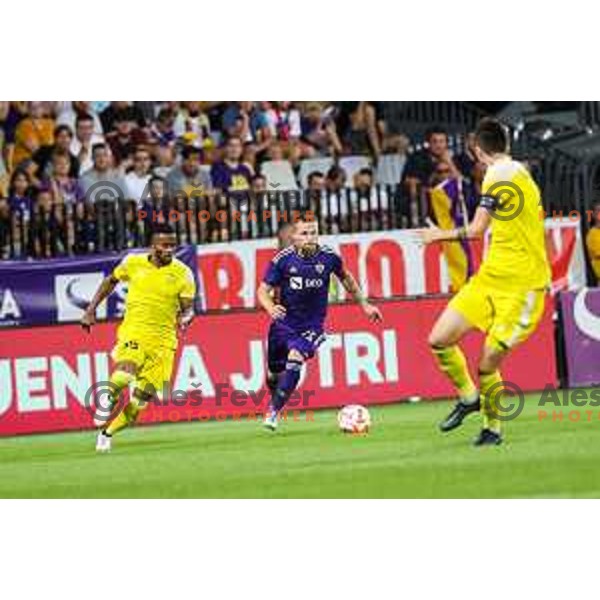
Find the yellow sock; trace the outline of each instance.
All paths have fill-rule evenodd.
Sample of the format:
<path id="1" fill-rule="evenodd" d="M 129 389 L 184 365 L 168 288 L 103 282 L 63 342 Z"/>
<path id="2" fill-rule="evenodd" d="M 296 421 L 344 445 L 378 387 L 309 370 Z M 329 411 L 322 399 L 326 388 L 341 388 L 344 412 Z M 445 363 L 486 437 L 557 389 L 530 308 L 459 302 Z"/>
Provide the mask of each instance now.
<path id="1" fill-rule="evenodd" d="M 466 359 L 458 345 L 446 347 L 432 347 L 433 353 L 437 361 L 439 369 L 447 375 L 459 392 L 461 397 L 468 401 L 475 401 L 477 397 L 477 389 L 470 375 Z"/>
<path id="2" fill-rule="evenodd" d="M 496 403 L 500 396 L 501 392 L 501 388 L 497 384 L 503 381 L 499 371 L 495 371 L 491 373 L 480 373 L 481 409 L 483 416 L 483 427 L 499 433 L 501 432 L 501 421 L 497 418 L 498 410 Z M 489 393 L 491 389 L 491 396 Z"/>
<path id="3" fill-rule="evenodd" d="M 130 402 L 123 408 L 106 429 L 105 431 L 108 435 L 112 435 L 132 424 L 136 421 L 139 415 L 147 406 L 147 402 L 140 401 L 136 398 L 131 398 Z"/>

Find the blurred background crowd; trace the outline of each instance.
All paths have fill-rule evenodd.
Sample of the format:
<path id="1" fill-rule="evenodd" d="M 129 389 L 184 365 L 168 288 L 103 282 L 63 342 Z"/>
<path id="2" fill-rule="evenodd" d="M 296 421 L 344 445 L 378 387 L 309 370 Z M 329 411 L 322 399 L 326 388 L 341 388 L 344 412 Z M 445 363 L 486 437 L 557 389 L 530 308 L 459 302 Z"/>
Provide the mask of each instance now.
<path id="1" fill-rule="evenodd" d="M 249 211 L 305 209 L 314 210 L 325 234 L 423 226 L 428 218 L 436 219 L 430 192 L 450 181 L 457 183 L 453 210 L 462 220 L 470 218 L 476 206 L 484 170 L 474 157 L 472 132 L 479 117 L 499 113 L 513 132 L 517 157 L 525 160 L 540 183 L 551 207 L 592 201 L 596 170 L 582 172 L 581 165 L 591 142 L 593 158 L 600 154 L 596 149 L 597 103 L 507 103 L 332 101 L 138 101 L 0 101 L 0 258 L 38 258 L 126 248 L 144 244 L 144 235 L 154 218 L 163 219 L 169 209 L 192 210 L 193 217 L 176 223 L 179 237 L 194 244 L 275 235 L 280 220 L 248 222 Z M 577 104 L 573 124 L 566 115 L 574 111 L 565 104 Z M 225 221 L 215 219 L 218 210 L 228 212 Z M 138 209 L 154 215 L 140 221 Z M 231 213 L 241 211 L 241 220 Z M 202 210 L 208 219 L 197 217 Z"/>

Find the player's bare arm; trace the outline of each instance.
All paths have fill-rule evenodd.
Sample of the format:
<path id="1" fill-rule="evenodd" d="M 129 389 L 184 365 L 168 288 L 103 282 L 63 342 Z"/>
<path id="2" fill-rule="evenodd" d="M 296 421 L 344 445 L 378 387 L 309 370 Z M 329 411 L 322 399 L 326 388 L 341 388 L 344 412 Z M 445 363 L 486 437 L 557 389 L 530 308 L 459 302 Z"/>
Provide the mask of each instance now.
<path id="1" fill-rule="evenodd" d="M 370 321 L 375 323 L 379 323 L 383 321 L 383 317 L 379 308 L 369 302 L 367 298 L 362 291 L 358 283 L 352 274 L 348 270 L 344 269 L 343 276 L 339 279 L 345 289 L 362 308 Z"/>
<path id="2" fill-rule="evenodd" d="M 444 241 L 455 241 L 465 239 L 477 239 L 481 238 L 489 227 L 491 222 L 491 216 L 486 208 L 479 207 L 476 212 L 474 219 L 466 226 L 448 230 L 443 230 L 432 224 L 428 229 L 420 230 L 421 241 L 426 244 Z"/>
<path id="3" fill-rule="evenodd" d="M 284 317 L 286 313 L 285 307 L 274 302 L 273 297 L 274 287 L 262 282 L 259 286 L 257 292 L 257 298 L 260 305 L 273 319 L 279 319 Z"/>
<path id="4" fill-rule="evenodd" d="M 97 307 L 113 292 L 119 281 L 111 275 L 108 276 L 106 276 L 100 285 L 81 319 L 80 324 L 86 331 L 90 332 L 92 326 L 96 323 L 95 316 Z"/>
<path id="5" fill-rule="evenodd" d="M 178 327 L 181 332 L 185 332 L 191 324 L 195 315 L 194 316 L 193 303 L 193 298 L 181 297 L 179 298 L 180 306 L 180 311 L 178 317 Z"/>

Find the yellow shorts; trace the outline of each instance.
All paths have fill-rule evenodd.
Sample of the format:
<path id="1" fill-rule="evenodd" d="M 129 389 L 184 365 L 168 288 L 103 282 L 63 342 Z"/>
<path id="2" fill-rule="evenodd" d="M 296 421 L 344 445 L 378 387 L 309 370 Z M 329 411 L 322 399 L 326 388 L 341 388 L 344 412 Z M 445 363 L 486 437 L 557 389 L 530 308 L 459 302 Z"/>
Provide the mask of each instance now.
<path id="1" fill-rule="evenodd" d="M 534 290 L 522 292 L 506 291 L 481 283 L 475 275 L 450 302 L 449 306 L 461 314 L 471 325 L 480 330 L 487 333 L 486 343 L 496 349 L 507 350 L 525 341 L 536 329 L 544 313 L 546 290 Z"/>
<path id="2" fill-rule="evenodd" d="M 173 369 L 175 353 L 175 349 L 170 346 L 164 346 L 149 344 L 139 339 L 134 339 L 129 336 L 118 341 L 113 350 L 111 356 L 115 362 L 131 362 L 137 366 L 136 387 L 143 391 L 147 391 L 152 394 L 158 394 L 162 399 L 162 392 L 164 388 L 169 386 Z"/>

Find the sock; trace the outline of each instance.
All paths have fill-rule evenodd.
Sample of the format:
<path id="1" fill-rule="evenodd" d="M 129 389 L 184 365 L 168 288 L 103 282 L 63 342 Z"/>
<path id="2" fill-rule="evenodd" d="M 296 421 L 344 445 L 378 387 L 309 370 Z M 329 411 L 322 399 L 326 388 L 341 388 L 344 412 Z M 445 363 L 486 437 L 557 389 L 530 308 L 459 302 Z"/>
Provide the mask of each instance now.
<path id="1" fill-rule="evenodd" d="M 279 378 L 279 383 L 272 396 L 271 405 L 274 411 L 279 412 L 283 409 L 291 394 L 298 384 L 303 363 L 301 361 L 293 360 L 288 360 L 286 367 Z"/>
<path id="2" fill-rule="evenodd" d="M 477 389 L 470 375 L 466 359 L 458 345 L 445 347 L 437 346 L 432 346 L 432 351 L 441 371 L 445 373 L 459 392 L 462 400 L 467 403 L 472 403 L 477 401 L 478 396 Z"/>
<path id="3" fill-rule="evenodd" d="M 490 398 L 489 391 L 495 386 L 503 380 L 498 370 L 491 373 L 479 372 L 480 384 L 480 388 L 482 400 L 481 405 L 481 411 L 483 415 L 483 428 L 492 430 L 497 433 L 501 433 L 501 421 L 496 418 L 498 414 L 495 404 L 501 393 L 498 385 L 493 391 Z"/>
<path id="4" fill-rule="evenodd" d="M 146 408 L 148 403 L 133 397 L 130 401 L 118 414 L 104 431 L 105 435 L 111 436 L 135 422 L 142 411 Z"/>

